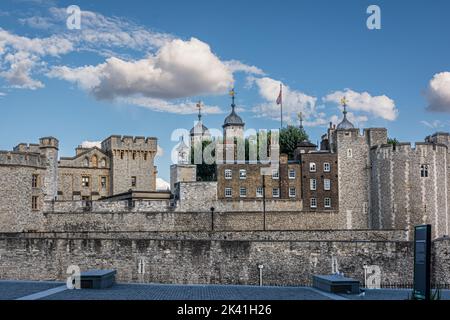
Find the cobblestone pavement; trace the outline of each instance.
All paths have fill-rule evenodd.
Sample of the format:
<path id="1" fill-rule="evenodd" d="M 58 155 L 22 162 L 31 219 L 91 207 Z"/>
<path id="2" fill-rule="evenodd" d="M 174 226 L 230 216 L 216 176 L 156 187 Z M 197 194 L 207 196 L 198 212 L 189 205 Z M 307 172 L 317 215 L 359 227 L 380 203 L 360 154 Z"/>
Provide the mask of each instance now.
<path id="1" fill-rule="evenodd" d="M 409 298 L 411 290 L 403 289 L 392 289 L 366 290 L 365 295 L 350 295 L 344 294 L 336 295 L 323 293 L 318 290 L 307 287 L 269 287 L 222 285 L 180 285 L 158 284 L 131 284 L 119 283 L 110 288 L 102 290 L 83 289 L 79 290 L 67 290 L 42 297 L 43 300 L 328 300 L 332 299 L 365 300 L 405 300 Z M 66 285 L 62 282 L 15 281 L 0 281 L 0 300 L 12 300 L 38 293 L 45 294 L 46 290 Z M 450 290 L 441 290 L 441 299 L 450 300 Z"/>
<path id="2" fill-rule="evenodd" d="M 91 300 L 99 299 L 140 300 L 327 300 L 329 298 L 304 287 L 265 287 L 243 286 L 208 285 L 209 286 L 195 285 L 161 285 L 155 284 L 151 285 L 135 284 L 117 284 L 110 288 L 105 290 L 68 290 L 49 296 L 43 299 L 56 300 L 62 299 L 67 300 L 82 300 L 86 299 Z"/>
<path id="3" fill-rule="evenodd" d="M 63 285 L 63 283 L 59 282 L 34 282 L 12 281 L 0 281 L 0 300 L 12 300 L 50 289 Z"/>
<path id="4" fill-rule="evenodd" d="M 382 289 L 370 290 L 366 289 L 364 295 L 357 295 L 339 294 L 343 297 L 350 300 L 409 300 L 411 295 L 412 289 Z M 450 300 L 450 290 L 441 290 L 441 300 Z"/>

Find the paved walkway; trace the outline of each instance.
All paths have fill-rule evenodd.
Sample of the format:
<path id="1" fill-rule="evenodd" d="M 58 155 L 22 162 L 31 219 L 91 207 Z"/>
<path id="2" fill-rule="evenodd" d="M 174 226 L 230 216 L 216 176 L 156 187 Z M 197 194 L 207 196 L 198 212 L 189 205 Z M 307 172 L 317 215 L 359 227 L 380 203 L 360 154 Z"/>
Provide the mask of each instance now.
<path id="1" fill-rule="evenodd" d="M 129 284 L 119 283 L 108 289 L 102 290 L 83 289 L 79 290 L 69 290 L 65 288 L 65 283 L 57 282 L 13 281 L 0 281 L 0 300 L 120 300 L 407 300 L 412 290 L 400 289 L 367 290 L 364 295 L 339 295 L 327 293 L 308 287 L 269 287 L 222 285 L 183 285 L 149 284 Z M 442 299 L 450 300 L 450 290 L 442 290 Z"/>

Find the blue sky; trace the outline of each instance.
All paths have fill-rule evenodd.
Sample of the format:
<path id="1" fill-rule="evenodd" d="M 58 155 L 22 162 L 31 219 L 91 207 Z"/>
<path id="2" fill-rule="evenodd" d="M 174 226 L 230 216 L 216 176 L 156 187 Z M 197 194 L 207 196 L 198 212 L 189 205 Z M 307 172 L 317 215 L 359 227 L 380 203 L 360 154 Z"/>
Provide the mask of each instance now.
<path id="1" fill-rule="evenodd" d="M 279 128 L 279 114 L 275 102 L 280 81 L 284 86 L 285 119 L 295 123 L 295 113 L 303 111 L 311 141 L 316 142 L 325 131 L 329 121 L 337 122 L 341 115 L 338 101 L 343 94 L 348 97 L 350 117 L 359 127 L 387 127 L 391 136 L 403 141 L 420 141 L 433 131 L 449 131 L 450 119 L 450 25 L 448 21 L 449 1 L 204 1 L 67 1 L 3 0 L 0 4 L 0 149 L 10 149 L 19 142 L 35 142 L 40 136 L 53 135 L 60 140 L 60 154 L 67 157 L 73 154 L 73 148 L 85 141 L 98 141 L 112 134 L 157 136 L 164 153 L 157 160 L 160 177 L 169 180 L 170 153 L 176 142 L 171 140 L 172 131 L 178 128 L 190 129 L 196 120 L 195 102 L 201 99 L 205 105 L 204 123 L 209 127 L 220 129 L 230 105 L 228 89 L 235 85 L 239 112 L 246 122 L 246 128 Z M 77 5 L 82 9 L 81 30 L 66 30 L 66 9 L 69 5 Z M 381 30 L 369 30 L 366 26 L 367 6 L 377 4 L 381 10 Z"/>

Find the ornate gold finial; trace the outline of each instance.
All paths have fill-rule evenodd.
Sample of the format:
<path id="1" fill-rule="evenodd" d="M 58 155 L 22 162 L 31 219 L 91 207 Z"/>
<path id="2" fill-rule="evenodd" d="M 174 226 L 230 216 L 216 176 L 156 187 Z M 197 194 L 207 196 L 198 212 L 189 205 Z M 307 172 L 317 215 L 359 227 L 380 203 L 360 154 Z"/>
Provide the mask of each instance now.
<path id="1" fill-rule="evenodd" d="M 235 93 L 236 95 L 235 91 L 234 86 L 229 92 L 230 97 L 231 95 L 232 101 L 232 105 L 231 105 L 234 111 L 235 103 Z"/>
<path id="2" fill-rule="evenodd" d="M 344 117 L 346 116 L 347 112 L 346 108 L 347 106 L 348 101 L 345 96 L 341 99 L 341 105 L 342 105 L 344 109 L 343 111 Z"/>

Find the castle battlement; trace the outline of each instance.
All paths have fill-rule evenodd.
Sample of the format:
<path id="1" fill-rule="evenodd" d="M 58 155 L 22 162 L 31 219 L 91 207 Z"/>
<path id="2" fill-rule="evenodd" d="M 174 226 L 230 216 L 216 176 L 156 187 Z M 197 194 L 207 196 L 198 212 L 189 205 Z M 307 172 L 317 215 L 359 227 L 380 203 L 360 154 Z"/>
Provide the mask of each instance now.
<path id="1" fill-rule="evenodd" d="M 395 145 L 391 144 L 374 145 L 371 149 L 375 154 L 398 153 L 419 153 L 422 155 L 424 151 L 428 153 L 429 152 L 435 152 L 439 153 L 448 151 L 448 147 L 444 144 L 439 143 L 417 142 L 413 144 L 409 142 L 402 142 L 404 143 L 399 143 Z"/>
<path id="2" fill-rule="evenodd" d="M 40 143 L 40 148 L 53 148 L 58 149 L 59 147 L 59 140 L 53 137 L 44 137 L 39 139 Z"/>
<path id="3" fill-rule="evenodd" d="M 41 168 L 45 169 L 47 161 L 45 156 L 38 153 L 23 152 L 9 151 L 0 151 L 0 165 L 21 166 L 34 167 Z"/>
<path id="4" fill-rule="evenodd" d="M 102 141 L 102 149 L 106 151 L 118 149 L 129 150 L 134 150 L 145 151 L 156 152 L 157 148 L 157 137 L 128 136 L 113 135 Z"/>
<path id="5" fill-rule="evenodd" d="M 40 151 L 39 149 L 40 145 L 38 144 L 34 144 L 30 143 L 30 144 L 25 143 L 21 143 L 19 144 L 13 148 L 13 151 L 18 152 L 24 152 L 39 153 Z"/>

